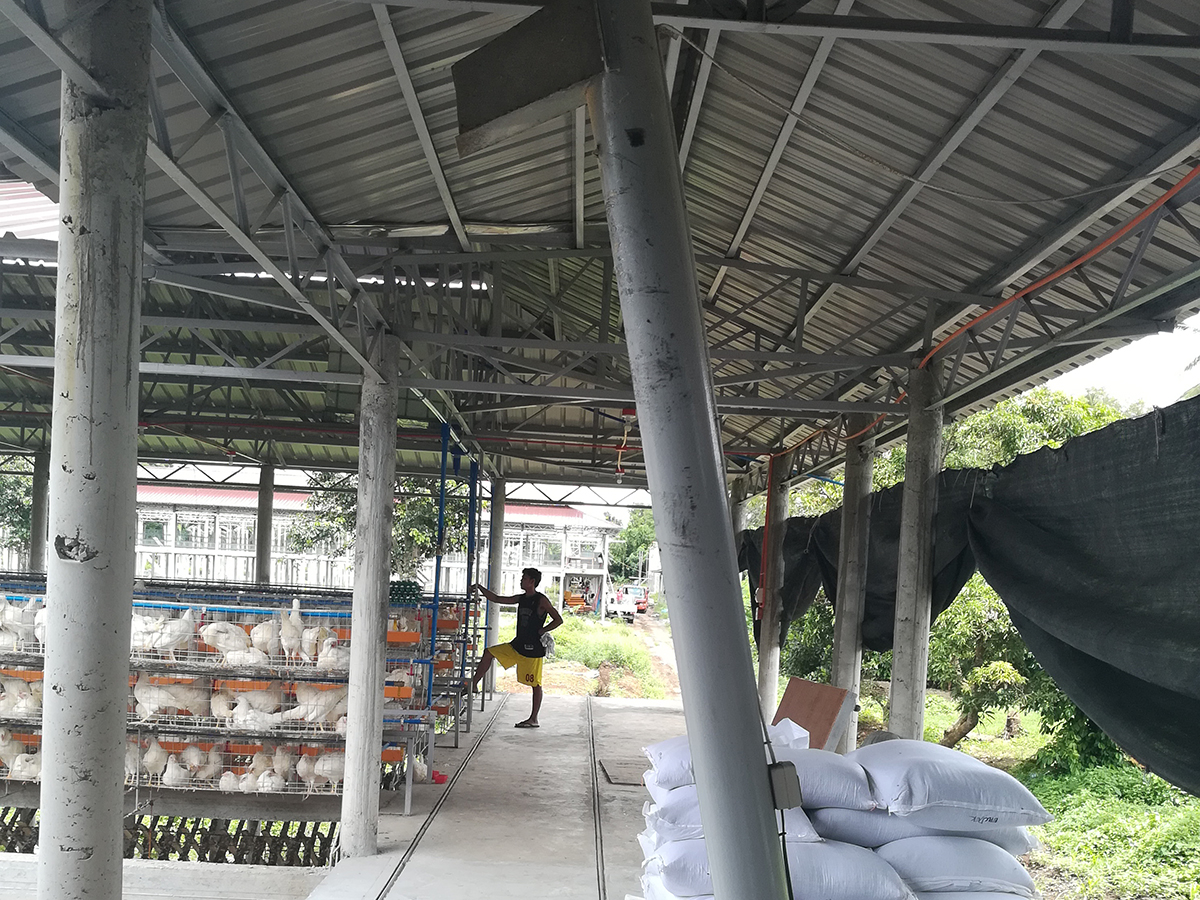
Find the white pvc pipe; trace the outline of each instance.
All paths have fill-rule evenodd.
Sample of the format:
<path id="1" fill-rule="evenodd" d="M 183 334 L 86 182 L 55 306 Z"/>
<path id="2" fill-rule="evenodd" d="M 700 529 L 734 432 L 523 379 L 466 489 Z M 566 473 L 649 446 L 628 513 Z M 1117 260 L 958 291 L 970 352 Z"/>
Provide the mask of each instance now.
<path id="1" fill-rule="evenodd" d="M 721 900 L 784 900 L 788 892 L 763 747 L 753 669 L 744 620 L 712 384 L 681 179 L 659 49 L 648 0 L 596 0 L 607 69 L 588 88 L 587 99 L 596 140 L 657 539 L 660 545 L 687 725 L 715 896 Z"/>
<path id="2" fill-rule="evenodd" d="M 142 288 L 143 194 L 148 108 L 151 0 L 114 0 L 97 8 L 90 0 L 67 0 L 62 21 L 88 13 L 87 27 L 65 29 L 58 38 L 112 95 L 99 99 L 64 75 L 60 118 L 60 217 L 50 479 L 51 542 L 47 573 L 48 604 L 43 706 L 40 839 L 37 864 L 39 900 L 120 900 L 122 894 L 123 790 L 132 583 L 134 575 L 139 329 Z"/>
<path id="3" fill-rule="evenodd" d="M 387 334 L 380 339 L 372 362 L 388 381 L 382 384 L 365 377 L 362 388 L 359 421 L 360 428 L 350 666 L 340 842 L 341 857 L 375 856 L 377 850 L 387 624 L 396 462 L 399 338 Z"/>

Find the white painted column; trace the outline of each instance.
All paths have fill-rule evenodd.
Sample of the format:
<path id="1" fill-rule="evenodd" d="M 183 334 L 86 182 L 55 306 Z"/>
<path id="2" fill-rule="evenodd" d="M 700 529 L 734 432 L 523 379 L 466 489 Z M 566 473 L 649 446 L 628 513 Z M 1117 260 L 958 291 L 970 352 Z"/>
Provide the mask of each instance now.
<path id="1" fill-rule="evenodd" d="M 34 465 L 32 479 L 32 500 L 30 514 L 30 534 L 29 571 L 43 574 L 46 570 L 46 554 L 49 518 L 49 475 L 50 459 L 48 451 L 43 450 L 34 455 Z"/>
<path id="2" fill-rule="evenodd" d="M 63 75 L 60 120 L 60 220 L 55 331 L 55 358 L 49 491 L 52 546 L 48 562 L 47 654 L 45 659 L 38 884 L 38 900 L 120 900 L 122 894 L 123 774 L 132 585 L 135 567 L 137 424 L 145 151 L 147 130 L 151 0 L 113 0 L 98 7 L 89 0 L 66 0 L 62 21 L 87 13 L 86 27 L 64 29 L 58 38 L 109 95 L 104 97 Z"/>
<path id="3" fill-rule="evenodd" d="M 758 685 L 759 703 L 764 719 L 769 722 L 773 719 L 777 705 L 780 656 L 782 609 L 782 589 L 784 569 L 783 548 L 789 509 L 789 489 L 786 480 L 791 468 L 791 452 L 770 459 L 766 497 L 766 518 L 762 551 L 763 564 L 759 588 L 763 599 L 758 644 Z"/>
<path id="4" fill-rule="evenodd" d="M 366 376 L 363 381 L 359 417 L 360 430 L 349 690 L 347 714 L 346 767 L 342 798 L 340 852 L 343 858 L 376 855 L 377 847 L 387 623 L 395 486 L 398 395 L 399 338 L 389 334 L 379 339 L 372 363 L 388 381 L 381 384 Z"/>
<path id="5" fill-rule="evenodd" d="M 255 579 L 258 584 L 271 584 L 273 529 L 273 512 L 275 473 L 275 466 L 267 462 L 260 469 L 260 476 L 257 498 Z"/>
<path id="6" fill-rule="evenodd" d="M 587 106 L 593 124 L 646 467 L 669 602 L 685 714 L 715 896 L 723 900 L 782 900 L 790 895 L 772 799 L 733 542 L 722 452 L 693 252 L 659 46 L 649 0 L 595 0 L 607 69 L 587 89 Z"/>
<path id="7" fill-rule="evenodd" d="M 489 560 L 487 585 L 490 591 L 502 593 L 503 579 L 505 499 L 506 479 L 498 476 L 491 479 L 491 499 L 489 511 Z M 487 631 L 486 646 L 492 646 L 499 643 L 500 619 L 500 605 L 488 602 L 487 607 Z M 496 667 L 492 665 L 485 677 L 484 689 L 490 694 L 495 688 L 495 673 Z"/>
<path id="8" fill-rule="evenodd" d="M 865 604 L 871 504 L 873 461 L 875 441 L 872 433 L 848 441 L 843 481 L 843 502 L 839 549 L 831 683 L 861 696 L 861 667 L 862 653 L 861 626 Z M 858 711 L 853 711 L 849 726 L 836 747 L 837 752 L 844 753 L 854 749 L 856 745 Z M 849 419 L 849 433 L 856 433 L 869 425 L 870 419 L 864 416 L 854 416 Z"/>
<path id="9" fill-rule="evenodd" d="M 924 732 L 924 705 L 927 671 L 933 568 L 933 527 L 937 506 L 938 475 L 941 467 L 942 409 L 926 409 L 936 398 L 937 368 L 935 362 L 928 369 L 911 369 L 908 392 L 910 411 L 899 542 L 890 708 L 888 729 L 903 738 L 922 740 Z"/>

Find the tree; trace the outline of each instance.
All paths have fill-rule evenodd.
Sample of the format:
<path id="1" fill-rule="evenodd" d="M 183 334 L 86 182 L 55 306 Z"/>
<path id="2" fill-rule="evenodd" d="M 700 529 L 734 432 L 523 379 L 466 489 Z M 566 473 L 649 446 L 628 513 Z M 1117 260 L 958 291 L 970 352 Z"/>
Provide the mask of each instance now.
<path id="1" fill-rule="evenodd" d="M 396 504 L 393 518 L 392 541 L 392 573 L 403 577 L 413 578 L 424 560 L 435 555 L 438 523 L 439 478 L 399 477 L 396 482 Z M 352 546 L 356 527 L 357 496 L 355 491 L 357 476 L 347 477 L 339 473 L 321 472 L 309 474 L 309 486 L 314 489 L 306 505 L 315 515 L 294 529 L 289 539 L 292 549 L 302 553 L 322 544 L 333 554 Z M 467 531 L 468 485 L 448 480 L 446 492 L 444 554 L 465 548 Z"/>
<path id="2" fill-rule="evenodd" d="M 608 562 L 608 571 L 611 578 L 621 581 L 626 581 L 637 577 L 641 560 L 655 539 L 653 516 L 651 509 L 637 509 L 632 512 L 627 524 L 610 544 L 610 558 Z"/>
<path id="3" fill-rule="evenodd" d="M 32 461 L 26 456 L 13 456 L 6 459 L 4 468 L 9 471 L 0 475 L 0 546 L 16 550 L 22 554 L 28 553 L 31 538 L 32 474 L 33 468 Z"/>

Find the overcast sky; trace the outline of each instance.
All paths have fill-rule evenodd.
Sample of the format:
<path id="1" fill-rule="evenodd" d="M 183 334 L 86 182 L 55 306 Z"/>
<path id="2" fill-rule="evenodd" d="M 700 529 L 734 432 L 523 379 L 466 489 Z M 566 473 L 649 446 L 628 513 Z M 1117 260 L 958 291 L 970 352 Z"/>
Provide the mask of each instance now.
<path id="1" fill-rule="evenodd" d="M 1141 400 L 1148 406 L 1167 406 L 1178 400 L 1183 393 L 1200 382 L 1200 365 L 1187 372 L 1186 367 L 1200 356 L 1200 315 L 1183 322 L 1173 333 L 1149 336 L 1048 382 L 1049 388 L 1080 396 L 1092 387 L 1102 388 L 1125 405 Z"/>

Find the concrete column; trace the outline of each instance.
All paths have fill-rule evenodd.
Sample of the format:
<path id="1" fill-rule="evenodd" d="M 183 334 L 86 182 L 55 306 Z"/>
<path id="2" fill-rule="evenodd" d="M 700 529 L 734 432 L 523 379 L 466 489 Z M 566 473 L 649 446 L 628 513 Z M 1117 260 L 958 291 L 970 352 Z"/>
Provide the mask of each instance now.
<path id="1" fill-rule="evenodd" d="M 734 481 L 729 498 L 731 522 L 734 535 L 736 540 L 738 533 L 744 530 L 747 496 L 747 487 L 744 479 L 739 478 Z"/>
<path id="2" fill-rule="evenodd" d="M 491 501 L 490 506 L 488 588 L 495 592 L 501 592 L 503 584 L 503 563 L 506 480 L 498 476 L 491 479 Z M 499 643 L 500 617 L 501 606 L 488 602 L 487 607 L 487 620 L 488 624 L 486 646 L 492 646 Z M 495 665 L 486 674 L 484 687 L 487 692 L 493 692 L 495 687 Z"/>
<path id="3" fill-rule="evenodd" d="M 32 499 L 30 515 L 30 534 L 29 571 L 45 573 L 46 569 L 46 553 L 49 517 L 49 487 L 50 459 L 49 452 L 43 450 L 35 454 L 32 481 Z"/>
<path id="4" fill-rule="evenodd" d="M 873 433 L 849 440 L 846 450 L 836 603 L 832 667 L 832 684 L 860 695 L 862 647 L 861 628 L 865 602 L 871 504 L 872 477 L 875 440 Z M 851 713 L 850 725 L 837 746 L 837 752 L 844 753 L 854 749 L 856 744 L 858 712 Z M 852 416 L 849 420 L 849 433 L 854 434 L 868 426 L 871 420 L 865 416 Z"/>
<path id="5" fill-rule="evenodd" d="M 780 900 L 789 896 L 763 747 L 753 668 L 745 627 L 711 375 L 677 154 L 657 38 L 648 0 L 596 0 L 607 69 L 586 90 L 596 141 L 647 472 L 666 583 L 684 707 L 716 897 Z"/>
<path id="6" fill-rule="evenodd" d="M 359 416 L 360 430 L 349 690 L 347 716 L 346 765 L 341 814 L 341 857 L 375 856 L 377 848 L 387 622 L 395 482 L 398 391 L 399 338 L 386 334 L 379 342 L 372 362 L 387 381 L 381 384 L 368 377 L 363 382 Z"/>
<path id="7" fill-rule="evenodd" d="M 889 730 L 903 738 L 922 740 L 930 623 L 933 568 L 933 528 L 937 505 L 937 490 L 941 459 L 942 411 L 926 409 L 936 399 L 937 367 L 935 363 L 925 369 L 913 369 L 910 374 L 908 395 L 910 411 L 899 542 L 889 726 Z"/>
<path id="8" fill-rule="evenodd" d="M 60 118 L 60 221 L 56 307 L 54 390 L 50 450 L 50 519 L 53 551 L 48 554 L 48 608 L 42 739 L 40 849 L 37 861 L 39 900 L 120 900 L 122 892 L 123 765 L 128 688 L 131 591 L 135 567 L 137 421 L 145 151 L 147 128 L 151 0 L 113 0 L 97 8 L 90 0 L 65 0 L 63 22 L 87 13 L 86 27 L 64 29 L 58 38 L 109 94 L 101 97 L 63 75 Z"/>
<path id="9" fill-rule="evenodd" d="M 260 468 L 260 477 L 257 500 L 255 581 L 260 584 L 270 584 L 272 555 L 274 485 L 275 467 L 268 462 Z"/>
<path id="10" fill-rule="evenodd" d="M 758 691 L 760 708 L 765 719 L 769 721 L 773 719 L 777 704 L 781 642 L 782 590 L 784 569 L 783 548 L 789 509 L 788 499 L 790 491 L 785 479 L 790 472 L 792 455 L 787 453 L 781 456 L 772 457 L 769 463 L 761 573 L 759 589 L 762 600 L 758 650 Z"/>

